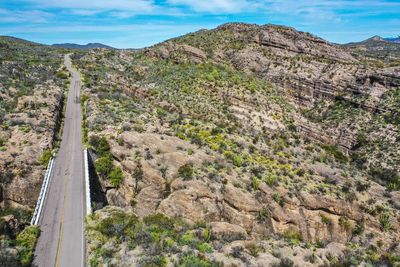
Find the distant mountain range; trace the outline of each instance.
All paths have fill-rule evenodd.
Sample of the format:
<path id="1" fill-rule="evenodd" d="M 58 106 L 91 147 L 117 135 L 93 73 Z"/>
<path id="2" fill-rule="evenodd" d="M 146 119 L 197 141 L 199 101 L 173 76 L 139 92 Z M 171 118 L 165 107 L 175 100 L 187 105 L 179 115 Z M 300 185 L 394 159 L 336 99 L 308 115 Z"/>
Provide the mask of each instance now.
<path id="1" fill-rule="evenodd" d="M 396 37 L 398 38 L 384 38 L 384 40 L 395 43 L 400 43 L 400 37 Z"/>
<path id="2" fill-rule="evenodd" d="M 394 43 L 399 44 L 400 42 L 400 37 L 394 38 L 384 38 L 380 36 L 376 35 L 375 36 L 359 42 L 352 42 L 344 45 L 347 45 L 345 46 L 363 45 L 369 45 L 373 44 L 375 45 L 381 43 L 379 44 L 388 43 L 386 44 Z"/>
<path id="3" fill-rule="evenodd" d="M 72 43 L 63 43 L 59 44 L 54 44 L 51 46 L 61 47 L 71 49 L 86 49 L 101 48 L 114 49 L 116 48 L 99 43 L 89 43 L 85 45 L 83 45 Z"/>

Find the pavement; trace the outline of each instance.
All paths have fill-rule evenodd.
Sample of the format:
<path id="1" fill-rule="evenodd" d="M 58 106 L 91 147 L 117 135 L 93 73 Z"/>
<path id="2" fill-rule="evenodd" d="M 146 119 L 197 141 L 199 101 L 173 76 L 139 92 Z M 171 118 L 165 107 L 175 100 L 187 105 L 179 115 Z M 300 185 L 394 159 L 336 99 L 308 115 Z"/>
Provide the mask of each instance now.
<path id="1" fill-rule="evenodd" d="M 36 246 L 33 265 L 41 267 L 66 266 L 76 267 L 85 266 L 85 250 L 84 229 L 85 207 L 85 195 L 82 141 L 82 132 L 81 125 L 82 117 L 79 98 L 80 94 L 81 82 L 79 72 L 72 67 L 69 55 L 65 55 L 65 64 L 72 76 L 67 100 L 61 144 L 60 149 L 55 159 L 52 175 L 50 179 L 48 192 L 44 203 L 39 225 L 41 229 L 41 233 Z"/>

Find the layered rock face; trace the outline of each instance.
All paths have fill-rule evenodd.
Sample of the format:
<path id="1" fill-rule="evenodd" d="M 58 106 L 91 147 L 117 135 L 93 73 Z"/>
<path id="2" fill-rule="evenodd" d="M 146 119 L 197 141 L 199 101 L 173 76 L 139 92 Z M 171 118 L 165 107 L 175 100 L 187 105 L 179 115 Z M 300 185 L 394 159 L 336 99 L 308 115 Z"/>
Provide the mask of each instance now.
<path id="1" fill-rule="evenodd" d="M 12 38 L 2 37 L 0 41 L 0 153 L 0 207 L 34 208 L 40 190 L 46 163 L 45 150 L 49 154 L 55 144 L 62 113 L 63 93 L 65 86 L 63 76 L 57 77 L 57 71 L 61 76 L 62 55 L 56 51 L 43 46 Z"/>
<path id="2" fill-rule="evenodd" d="M 193 253 L 204 260 L 242 266 L 264 266 L 294 262 L 300 265 L 332 265 L 356 259 L 358 264 L 392 264 L 399 249 L 399 147 L 399 121 L 395 118 L 399 108 L 399 73 L 397 67 L 379 68 L 363 61 L 362 55 L 354 54 L 314 36 L 281 26 L 265 25 L 227 24 L 210 31 L 202 31 L 171 40 L 141 51 L 110 51 L 102 49 L 87 53 L 76 54 L 74 61 L 85 77 L 84 104 L 87 137 L 102 189 L 111 207 L 97 211 L 90 223 L 90 259 L 105 264 L 111 257 L 113 263 L 122 265 L 142 257 L 144 262 L 164 260 L 169 263 L 188 261 L 187 254 Z M 183 239 L 157 230 L 153 217 L 157 213 L 182 220 L 196 228 L 182 232 Z M 120 224 L 122 228 L 115 233 L 98 230 L 111 221 L 126 221 L 125 215 L 136 222 Z M 140 236 L 158 236 L 141 243 L 132 232 L 140 228 Z M 126 239 L 103 240 L 117 235 L 118 231 L 126 231 Z M 193 233 L 193 241 L 187 242 L 188 231 Z M 204 223 L 210 238 L 204 238 Z M 165 247 L 163 241 L 173 245 Z"/>

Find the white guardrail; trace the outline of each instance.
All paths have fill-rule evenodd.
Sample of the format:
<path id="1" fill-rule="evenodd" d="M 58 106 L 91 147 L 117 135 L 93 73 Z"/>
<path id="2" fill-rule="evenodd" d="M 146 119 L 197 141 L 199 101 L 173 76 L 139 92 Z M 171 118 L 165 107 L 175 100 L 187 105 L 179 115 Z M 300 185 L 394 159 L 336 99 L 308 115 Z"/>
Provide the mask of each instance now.
<path id="1" fill-rule="evenodd" d="M 42 185 L 40 193 L 34 212 L 31 222 L 31 225 L 38 225 L 38 224 L 43 207 L 43 205 L 48 189 L 48 187 L 51 176 L 54 160 L 54 158 L 51 158 L 47 166 L 47 167 L 44 179 Z"/>
<path id="2" fill-rule="evenodd" d="M 84 159 L 85 183 L 85 187 L 86 205 L 86 215 L 88 215 L 92 213 L 91 203 L 90 188 L 89 170 L 88 159 L 88 153 L 87 149 L 84 149 Z"/>

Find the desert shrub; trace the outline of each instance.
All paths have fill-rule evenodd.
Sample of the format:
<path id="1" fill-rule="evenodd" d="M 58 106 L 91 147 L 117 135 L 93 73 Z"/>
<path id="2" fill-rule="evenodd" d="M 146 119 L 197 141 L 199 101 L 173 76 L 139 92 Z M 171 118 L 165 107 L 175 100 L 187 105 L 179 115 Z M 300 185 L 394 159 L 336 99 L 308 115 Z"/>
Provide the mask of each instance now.
<path id="1" fill-rule="evenodd" d="M 212 246 L 207 243 L 201 243 L 196 246 L 197 250 L 201 252 L 202 253 L 211 253 L 213 250 Z"/>
<path id="2" fill-rule="evenodd" d="M 106 177 L 109 175 L 113 168 L 113 164 L 112 159 L 110 156 L 105 156 L 98 158 L 95 162 L 95 168 L 97 173 L 104 178 L 105 177 Z"/>
<path id="3" fill-rule="evenodd" d="M 263 251 L 263 248 L 255 243 L 249 243 L 245 245 L 246 248 L 250 253 L 253 257 L 257 257 L 259 254 L 259 253 Z"/>
<path id="4" fill-rule="evenodd" d="M 101 156 L 106 156 L 108 155 L 110 150 L 110 146 L 107 140 L 104 136 L 103 136 L 99 138 L 97 146 L 95 148 L 97 153 Z"/>
<path id="5" fill-rule="evenodd" d="M 124 178 L 123 173 L 120 167 L 114 167 L 110 173 L 109 175 L 109 179 L 112 185 L 116 187 L 118 187 L 120 185 Z"/>
<path id="6" fill-rule="evenodd" d="M 253 176 L 251 181 L 251 185 L 253 190 L 258 190 L 261 183 L 261 180 L 254 176 Z"/>
<path id="7" fill-rule="evenodd" d="M 271 215 L 269 210 L 265 207 L 264 207 L 258 212 L 257 217 L 257 221 L 260 223 L 267 223 Z"/>
<path id="8" fill-rule="evenodd" d="M 276 175 L 272 173 L 270 173 L 264 176 L 264 181 L 270 186 L 277 186 L 279 182 L 279 177 Z"/>
<path id="9" fill-rule="evenodd" d="M 189 180 L 193 178 L 194 171 L 193 168 L 193 164 L 191 163 L 187 163 L 183 165 L 178 169 L 178 176 L 182 178 L 184 179 L 182 180 Z"/>
<path id="10" fill-rule="evenodd" d="M 56 77 L 62 79 L 67 79 L 68 77 L 68 76 L 65 72 L 61 71 L 59 72 L 57 72 Z"/>
<path id="11" fill-rule="evenodd" d="M 358 220 L 356 223 L 356 224 L 352 232 L 352 233 L 354 236 L 361 235 L 365 230 L 365 226 L 363 221 L 362 220 Z"/>
<path id="12" fill-rule="evenodd" d="M 223 265 L 224 264 L 215 261 L 211 261 L 203 257 L 198 256 L 193 253 L 194 252 L 190 252 L 184 255 L 183 255 L 179 261 L 179 266 L 184 267 L 222 267 Z"/>
<path id="13" fill-rule="evenodd" d="M 293 244 L 299 244 L 302 240 L 302 236 L 300 232 L 296 229 L 292 228 L 287 228 L 289 229 L 284 230 L 283 235 L 284 238 L 288 241 Z"/>
<path id="14" fill-rule="evenodd" d="M 35 246 L 40 233 L 40 230 L 38 226 L 29 226 L 17 235 L 16 241 L 17 245 L 17 248 L 22 266 L 30 266 L 32 261 L 32 258 Z"/>
<path id="15" fill-rule="evenodd" d="M 389 186 L 391 190 L 399 190 L 400 188 L 400 175 L 396 170 L 392 169 L 385 168 L 379 167 L 372 167 L 369 172 L 370 175 L 376 180 Z"/>
<path id="16" fill-rule="evenodd" d="M 351 230 L 353 226 L 353 225 L 349 219 L 345 217 L 340 217 L 339 220 L 339 226 L 344 230 L 347 232 L 351 231 Z"/>
<path id="17" fill-rule="evenodd" d="M 158 213 L 157 214 L 151 215 L 148 216 L 143 218 L 143 221 L 146 225 L 151 226 L 155 226 L 160 228 L 161 229 L 170 231 L 173 230 L 175 221 L 172 219 L 162 214 Z"/>
<path id="18" fill-rule="evenodd" d="M 349 159 L 337 146 L 329 145 L 325 144 L 327 145 L 321 145 L 322 148 L 329 153 L 336 159 L 340 162 L 342 163 L 346 163 L 350 160 Z"/>
<path id="19" fill-rule="evenodd" d="M 52 156 L 52 151 L 49 149 L 47 149 L 43 151 L 39 159 L 40 164 L 45 165 L 43 166 L 47 166 L 47 165 L 49 162 Z"/>
<path id="20" fill-rule="evenodd" d="M 276 203 L 277 203 L 282 207 L 284 206 L 284 202 L 282 196 L 278 193 L 274 193 L 272 196 L 272 197 Z"/>
<path id="21" fill-rule="evenodd" d="M 384 231 L 390 231 L 392 229 L 392 225 L 390 221 L 390 215 L 387 213 L 383 213 L 379 216 L 379 220 L 381 228 Z"/>

